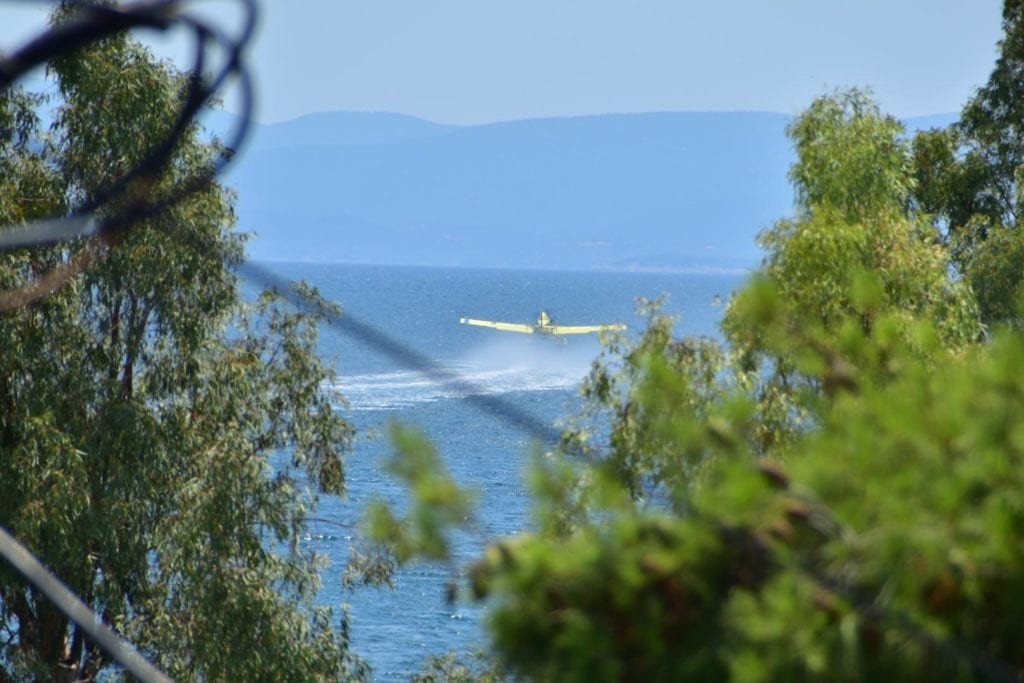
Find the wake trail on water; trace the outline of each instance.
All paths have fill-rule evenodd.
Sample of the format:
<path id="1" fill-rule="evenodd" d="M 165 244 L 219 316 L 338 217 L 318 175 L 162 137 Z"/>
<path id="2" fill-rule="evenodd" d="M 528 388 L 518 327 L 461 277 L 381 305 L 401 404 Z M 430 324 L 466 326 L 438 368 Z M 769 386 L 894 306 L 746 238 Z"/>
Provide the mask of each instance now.
<path id="1" fill-rule="evenodd" d="M 349 411 L 383 410 L 475 395 L 498 395 L 516 392 L 535 392 L 573 389 L 581 384 L 600 348 L 596 341 L 576 340 L 572 343 L 562 344 L 546 338 L 503 338 L 488 341 L 471 348 L 456 358 L 438 360 L 439 365 L 458 376 L 460 384 L 455 386 L 417 371 L 399 370 L 340 376 L 327 388 L 344 396 Z"/>

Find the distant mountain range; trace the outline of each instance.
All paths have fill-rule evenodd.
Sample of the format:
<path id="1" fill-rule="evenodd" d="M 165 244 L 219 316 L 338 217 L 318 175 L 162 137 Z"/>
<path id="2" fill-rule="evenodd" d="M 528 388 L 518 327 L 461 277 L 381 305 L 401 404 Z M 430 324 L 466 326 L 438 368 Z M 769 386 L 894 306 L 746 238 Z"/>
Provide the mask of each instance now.
<path id="1" fill-rule="evenodd" d="M 248 248 L 255 259 L 401 264 L 578 269 L 731 270 L 756 266 L 761 254 L 753 241 L 757 232 L 792 210 L 792 191 L 786 175 L 794 156 L 784 130 L 790 118 L 778 113 L 748 112 L 620 114 L 528 120 L 473 126 L 443 125 L 393 113 L 337 112 L 311 115 L 273 125 L 255 125 L 251 140 L 225 181 L 238 190 L 239 230 L 256 233 Z M 909 129 L 947 124 L 956 118 L 951 114 L 907 120 Z M 213 132 L 224 132 L 233 122 L 231 115 L 215 112 L 206 122 Z"/>

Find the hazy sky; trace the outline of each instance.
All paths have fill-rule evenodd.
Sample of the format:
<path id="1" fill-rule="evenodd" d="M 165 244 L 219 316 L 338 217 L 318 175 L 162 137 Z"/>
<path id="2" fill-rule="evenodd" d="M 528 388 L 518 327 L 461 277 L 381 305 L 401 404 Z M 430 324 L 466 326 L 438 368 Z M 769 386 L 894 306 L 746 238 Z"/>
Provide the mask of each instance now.
<path id="1" fill-rule="evenodd" d="M 956 111 L 991 70 L 1000 33 L 1001 0 L 531 0 L 263 0 L 261 28 L 251 57 L 261 95 L 257 118 L 270 123 L 312 112 L 344 109 L 397 111 L 441 122 L 470 123 L 541 116 L 664 110 L 768 110 L 795 114 L 815 96 L 838 86 L 870 86 L 887 111 L 902 116 Z M 0 2 L 0 48 L 8 50 L 42 20 L 40 10 L 16 9 L 32 3 Z M 194 2 L 226 21 L 233 15 L 228 0 Z"/>

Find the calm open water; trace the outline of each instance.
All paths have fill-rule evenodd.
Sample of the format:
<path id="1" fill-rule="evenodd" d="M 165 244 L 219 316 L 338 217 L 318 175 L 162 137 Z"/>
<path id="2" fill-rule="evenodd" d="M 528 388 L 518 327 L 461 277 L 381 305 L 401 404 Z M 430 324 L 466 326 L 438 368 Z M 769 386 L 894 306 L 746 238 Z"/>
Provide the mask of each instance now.
<path id="1" fill-rule="evenodd" d="M 446 387 L 328 327 L 322 330 L 321 352 L 336 366 L 337 387 L 349 404 L 338 408 L 360 433 L 346 464 L 349 493 L 347 500 L 324 499 L 316 513 L 305 545 L 333 561 L 323 577 L 322 601 L 332 606 L 349 603 L 355 651 L 371 663 L 376 680 L 405 679 L 423 668 L 426 657 L 453 649 L 464 652 L 485 645 L 486 607 L 464 600 L 448 605 L 444 586 L 474 559 L 485 541 L 530 528 L 529 501 L 522 478 L 536 437 L 465 401 L 465 391 Z M 542 308 L 563 324 L 626 322 L 635 335 L 643 324 L 634 314 L 635 298 L 669 295 L 666 311 L 680 315 L 679 331 L 684 334 L 715 335 L 722 304 L 742 281 L 741 275 L 569 272 L 366 266 L 330 264 L 267 264 L 287 278 L 307 280 L 354 317 L 446 367 L 474 385 L 478 391 L 526 412 L 545 425 L 572 414 L 579 407 L 578 386 L 600 349 L 594 337 L 574 338 L 562 345 L 548 339 L 459 325 L 460 316 L 531 323 Z M 358 532 L 353 529 L 368 501 L 381 496 L 401 510 L 405 494 L 381 466 L 388 453 L 387 426 L 394 420 L 420 428 L 434 441 L 454 477 L 477 492 L 477 530 L 457 539 L 457 568 L 418 562 L 400 570 L 395 590 L 364 588 L 348 593 L 339 579 Z"/>

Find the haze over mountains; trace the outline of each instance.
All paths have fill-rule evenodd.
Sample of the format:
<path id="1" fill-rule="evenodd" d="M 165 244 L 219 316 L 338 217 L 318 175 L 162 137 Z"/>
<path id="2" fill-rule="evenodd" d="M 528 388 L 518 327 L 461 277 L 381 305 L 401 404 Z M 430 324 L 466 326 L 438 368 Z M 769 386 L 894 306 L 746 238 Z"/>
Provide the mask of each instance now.
<path id="1" fill-rule="evenodd" d="M 732 270 L 755 266 L 761 256 L 753 238 L 759 230 L 791 212 L 792 191 L 786 175 L 794 154 L 784 132 L 789 116 L 763 112 L 646 113 L 526 120 L 475 126 L 449 126 L 391 113 L 336 112 L 311 115 L 272 125 L 257 125 L 247 148 L 226 180 L 239 191 L 239 229 L 256 233 L 248 248 L 254 259 L 392 264 L 578 269 L 625 268 L 689 270 Z M 909 129 L 949 124 L 954 114 L 907 121 Z M 213 130 L 223 130 L 231 118 L 220 113 L 208 123 Z"/>

